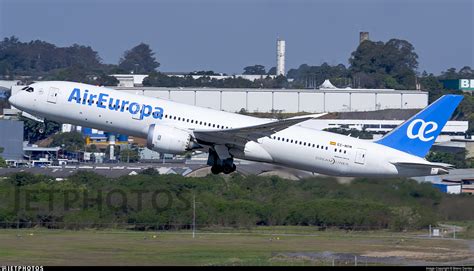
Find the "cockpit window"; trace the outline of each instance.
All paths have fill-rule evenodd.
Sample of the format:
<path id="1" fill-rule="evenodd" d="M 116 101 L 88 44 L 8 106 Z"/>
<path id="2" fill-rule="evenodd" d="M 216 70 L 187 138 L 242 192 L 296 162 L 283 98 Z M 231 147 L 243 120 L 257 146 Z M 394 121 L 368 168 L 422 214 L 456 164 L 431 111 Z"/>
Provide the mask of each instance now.
<path id="1" fill-rule="evenodd" d="M 34 92 L 34 88 L 33 88 L 29 86 L 26 86 L 24 87 L 20 90 L 24 90 L 28 92 Z"/>

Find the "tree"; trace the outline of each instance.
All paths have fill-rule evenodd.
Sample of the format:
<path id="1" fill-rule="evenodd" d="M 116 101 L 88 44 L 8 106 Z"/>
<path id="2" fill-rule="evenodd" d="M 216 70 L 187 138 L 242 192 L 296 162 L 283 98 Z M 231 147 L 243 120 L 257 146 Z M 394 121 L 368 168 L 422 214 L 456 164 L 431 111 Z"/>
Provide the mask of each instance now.
<path id="1" fill-rule="evenodd" d="M 5 168 L 7 166 L 6 162 L 3 157 L 0 156 L 0 168 Z M 0 154 L 3 153 L 4 149 L 5 148 L 0 147 Z"/>
<path id="2" fill-rule="evenodd" d="M 266 74 L 271 75 L 276 75 L 276 67 L 271 67 L 268 71 L 268 73 Z"/>
<path id="3" fill-rule="evenodd" d="M 457 168 L 465 168 L 467 167 L 466 158 L 466 151 L 462 151 L 457 153 L 452 153 L 442 152 L 430 151 L 426 157 L 427 160 L 433 162 L 438 162 L 450 164 L 454 165 Z"/>
<path id="4" fill-rule="evenodd" d="M 37 77 L 52 74 L 59 70 L 74 66 L 87 67 L 88 71 L 102 68 L 101 60 L 97 52 L 90 47 L 76 44 L 69 47 L 58 47 L 45 41 L 37 40 L 26 42 L 20 42 L 17 37 L 3 38 L 0 42 L 0 74 L 13 76 L 22 75 Z"/>
<path id="5" fill-rule="evenodd" d="M 65 150 L 71 152 L 76 152 L 76 151 L 84 149 L 84 147 L 85 143 L 81 133 L 77 132 L 66 132 L 64 133 L 59 133 L 54 135 L 53 138 L 52 142 L 50 144 L 51 147 L 61 147 Z"/>
<path id="6" fill-rule="evenodd" d="M 310 66 L 306 64 L 300 65 L 298 69 L 290 69 L 287 74 L 288 78 L 294 79 L 295 84 L 302 87 L 314 87 L 319 85 L 325 81 L 323 80 L 329 79 L 339 87 L 343 87 L 347 86 L 347 83 L 350 82 L 348 72 L 346 68 L 342 63 L 336 66 L 331 66 L 324 62 L 321 66 Z"/>
<path id="7" fill-rule="evenodd" d="M 154 56 L 155 53 L 151 50 L 149 45 L 144 43 L 140 43 L 140 44 L 125 52 L 123 57 L 120 59 L 118 67 L 123 70 L 133 73 L 150 73 L 155 72 L 160 65 L 156 60 Z"/>
<path id="8" fill-rule="evenodd" d="M 249 75 L 264 75 L 266 74 L 265 67 L 262 65 L 255 65 L 251 66 L 248 66 L 244 68 L 244 73 L 242 74 Z"/>
<path id="9" fill-rule="evenodd" d="M 124 149 L 120 151 L 120 160 L 123 162 L 131 162 L 133 163 L 138 161 L 140 157 L 139 154 L 138 149 Z"/>
<path id="10" fill-rule="evenodd" d="M 361 87 L 376 88 L 374 87 L 382 88 L 414 88 L 415 84 L 416 70 L 418 66 L 418 56 L 414 51 L 414 46 L 406 40 L 392 39 L 385 43 L 368 41 L 361 43 L 356 50 L 351 55 L 349 60 L 351 77 L 359 81 Z M 360 80 L 364 75 L 368 75 L 371 80 Z"/>

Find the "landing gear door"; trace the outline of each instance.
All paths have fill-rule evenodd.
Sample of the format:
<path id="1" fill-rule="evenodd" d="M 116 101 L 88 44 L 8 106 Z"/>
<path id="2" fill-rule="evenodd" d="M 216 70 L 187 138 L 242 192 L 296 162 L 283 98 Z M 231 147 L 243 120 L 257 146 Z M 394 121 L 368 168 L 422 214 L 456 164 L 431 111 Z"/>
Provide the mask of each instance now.
<path id="1" fill-rule="evenodd" d="M 366 150 L 364 149 L 357 149 L 356 152 L 355 160 L 354 162 L 358 164 L 364 165 L 365 163 Z"/>
<path id="2" fill-rule="evenodd" d="M 54 105 L 57 101 L 57 97 L 59 93 L 59 89 L 58 88 L 50 87 L 50 88 L 48 93 L 47 102 L 54 103 Z"/>

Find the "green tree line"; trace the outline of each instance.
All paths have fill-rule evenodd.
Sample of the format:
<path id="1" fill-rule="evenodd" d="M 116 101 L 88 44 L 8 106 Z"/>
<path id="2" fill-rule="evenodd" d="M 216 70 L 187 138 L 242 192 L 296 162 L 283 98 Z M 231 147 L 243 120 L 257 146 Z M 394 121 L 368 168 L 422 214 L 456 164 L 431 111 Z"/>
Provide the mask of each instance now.
<path id="1" fill-rule="evenodd" d="M 311 178 L 295 181 L 274 177 L 242 176 L 237 174 L 226 178 L 219 176 L 210 176 L 199 178 L 188 178 L 177 175 L 159 175 L 154 169 L 148 169 L 135 176 L 128 176 L 112 179 L 86 171 L 81 171 L 62 181 L 56 181 L 47 176 L 17 173 L 0 180 L 0 224 L 5 227 L 53 225 L 47 223 L 56 223 L 55 227 L 75 228 L 88 227 L 108 227 L 116 223 L 128 223 L 135 229 L 188 228 L 192 223 L 192 200 L 195 195 L 197 203 L 196 222 L 200 227 L 252 227 L 260 225 L 303 225 L 323 228 L 332 227 L 361 230 L 372 229 L 410 230 L 435 225 L 438 221 L 459 220 L 474 220 L 474 213 L 467 206 L 472 205 L 472 196 L 443 194 L 431 185 L 403 179 L 357 179 L 349 184 L 341 184 L 332 178 Z"/>

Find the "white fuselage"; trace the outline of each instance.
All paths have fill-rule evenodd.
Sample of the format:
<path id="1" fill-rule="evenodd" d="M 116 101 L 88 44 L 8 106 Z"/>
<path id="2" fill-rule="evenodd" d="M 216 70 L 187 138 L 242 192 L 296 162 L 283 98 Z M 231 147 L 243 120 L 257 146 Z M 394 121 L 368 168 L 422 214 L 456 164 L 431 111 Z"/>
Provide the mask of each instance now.
<path id="1" fill-rule="evenodd" d="M 69 82 L 42 82 L 33 84 L 34 92 L 22 91 L 15 95 L 14 102 L 15 106 L 33 115 L 61 122 L 146 138 L 149 126 L 153 124 L 179 128 L 188 131 L 192 134 L 194 130 L 218 130 L 243 127 L 267 123 L 275 120 L 259 118 L 178 103 L 169 100 L 154 98 L 122 92 L 108 88 Z M 263 137 L 254 142 L 247 143 L 246 152 L 229 150 L 231 154 L 237 158 L 279 164 L 303 170 L 330 175 L 343 176 L 421 176 L 433 174 L 429 171 L 417 169 L 413 170 L 401 169 L 392 164 L 393 160 L 417 163 L 427 163 L 424 159 L 366 140 L 362 140 L 342 135 L 307 128 L 295 125 L 274 134 L 270 137 Z M 151 116 L 139 118 L 137 114 L 133 115 L 127 109 L 127 105 L 122 105 L 122 101 L 130 101 L 162 109 L 162 119 Z M 79 88 L 83 91 L 88 89 L 88 95 L 86 99 L 70 99 L 73 88 Z M 100 105 L 99 100 L 100 93 L 107 93 L 107 99 L 114 98 Z M 121 106 L 109 109 L 109 103 Z"/>

